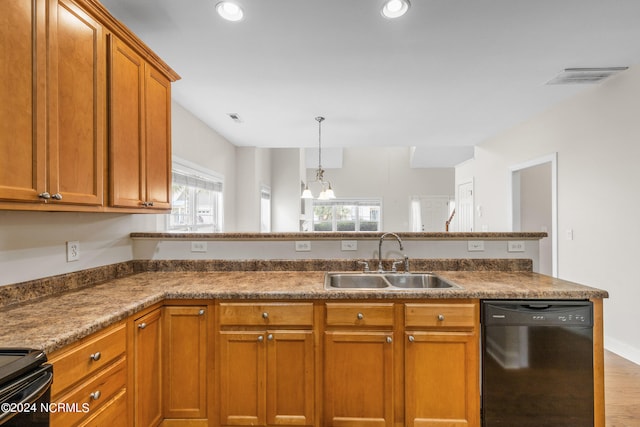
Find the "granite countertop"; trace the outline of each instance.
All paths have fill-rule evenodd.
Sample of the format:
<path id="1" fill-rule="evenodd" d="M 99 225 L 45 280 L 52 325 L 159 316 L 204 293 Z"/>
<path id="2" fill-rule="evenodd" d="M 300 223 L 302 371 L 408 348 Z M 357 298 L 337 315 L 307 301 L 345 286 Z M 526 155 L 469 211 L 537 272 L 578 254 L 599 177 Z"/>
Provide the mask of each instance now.
<path id="1" fill-rule="evenodd" d="M 263 299 L 286 300 L 341 299 L 353 300 L 372 299 L 434 299 L 438 298 L 525 299 L 584 299 L 609 297 L 606 291 L 530 272 L 478 271 L 446 271 L 434 272 L 459 286 L 463 289 L 442 289 L 390 291 L 378 290 L 324 290 L 324 272 L 318 271 L 182 272 L 160 272 L 156 271 L 135 274 L 96 285 L 4 308 L 0 312 L 0 347 L 20 347 L 39 348 L 49 353 L 129 316 L 164 299 L 241 299 L 250 300 Z"/>
<path id="2" fill-rule="evenodd" d="M 302 239 L 309 240 L 335 240 L 346 239 L 369 240 L 379 240 L 382 232 L 290 232 L 256 233 L 185 233 L 135 232 L 129 234 L 132 239 L 188 240 L 296 240 Z M 548 236 L 547 232 L 396 232 L 402 239 L 437 240 L 505 240 L 509 239 L 530 240 L 539 240 Z"/>

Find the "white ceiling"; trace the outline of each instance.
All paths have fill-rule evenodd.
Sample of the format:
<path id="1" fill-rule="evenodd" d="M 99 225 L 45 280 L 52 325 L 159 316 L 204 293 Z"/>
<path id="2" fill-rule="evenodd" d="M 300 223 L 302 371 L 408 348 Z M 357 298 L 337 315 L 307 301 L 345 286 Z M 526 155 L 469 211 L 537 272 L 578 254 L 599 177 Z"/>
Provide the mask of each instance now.
<path id="1" fill-rule="evenodd" d="M 173 85 L 173 98 L 236 146 L 267 147 L 316 147 L 318 141 L 316 115 L 326 116 L 322 129 L 322 147 L 416 146 L 445 157 L 446 147 L 454 147 L 454 154 L 483 141 L 589 86 L 581 85 L 544 85 L 565 68 L 627 66 L 640 63 L 640 0 L 413 0 L 408 14 L 398 20 L 384 20 L 379 11 L 383 0 L 239 0 L 246 14 L 243 22 L 225 22 L 214 13 L 217 0 L 101 0 L 103 4 L 183 77 Z M 232 122 L 227 113 L 238 113 L 244 123 Z"/>

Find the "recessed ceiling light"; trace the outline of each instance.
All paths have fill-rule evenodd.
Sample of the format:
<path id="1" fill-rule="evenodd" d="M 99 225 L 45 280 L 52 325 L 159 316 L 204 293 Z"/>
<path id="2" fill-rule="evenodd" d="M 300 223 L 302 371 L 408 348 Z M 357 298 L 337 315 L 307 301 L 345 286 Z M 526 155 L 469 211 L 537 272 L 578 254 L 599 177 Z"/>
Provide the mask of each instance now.
<path id="1" fill-rule="evenodd" d="M 219 15 L 224 19 L 233 22 L 242 20 L 244 15 L 243 10 L 237 3 L 230 1 L 222 1 L 216 4 L 216 10 Z"/>
<path id="2" fill-rule="evenodd" d="M 387 18 L 391 19 L 400 17 L 404 15 L 408 10 L 410 6 L 409 0 L 387 0 L 384 4 L 381 11 L 382 15 Z"/>

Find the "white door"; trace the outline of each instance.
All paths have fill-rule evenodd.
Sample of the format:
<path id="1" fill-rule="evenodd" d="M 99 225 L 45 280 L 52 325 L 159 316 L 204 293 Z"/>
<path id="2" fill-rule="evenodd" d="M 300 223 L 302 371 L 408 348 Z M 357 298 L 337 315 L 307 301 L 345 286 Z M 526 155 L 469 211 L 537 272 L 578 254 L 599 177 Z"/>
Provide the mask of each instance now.
<path id="1" fill-rule="evenodd" d="M 454 218 L 458 218 L 455 222 L 457 225 L 457 231 L 462 232 L 470 232 L 474 231 L 474 213 L 473 209 L 474 203 L 473 186 L 473 182 L 471 181 L 458 185 L 456 208 L 456 213 Z"/>
<path id="2" fill-rule="evenodd" d="M 441 232 L 445 231 L 445 224 L 449 217 L 449 196 L 414 196 L 412 199 L 412 207 L 411 211 L 413 216 L 412 221 L 412 231 L 437 232 Z"/>

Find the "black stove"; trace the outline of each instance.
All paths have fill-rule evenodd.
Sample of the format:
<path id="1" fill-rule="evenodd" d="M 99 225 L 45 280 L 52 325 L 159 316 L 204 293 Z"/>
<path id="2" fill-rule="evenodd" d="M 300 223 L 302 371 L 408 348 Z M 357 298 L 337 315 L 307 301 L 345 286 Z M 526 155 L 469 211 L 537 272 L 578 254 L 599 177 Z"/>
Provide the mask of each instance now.
<path id="1" fill-rule="evenodd" d="M 53 379 L 52 366 L 45 363 L 47 359 L 45 353 L 40 350 L 9 348 L 0 350 L 0 425 L 7 427 L 27 426 L 34 427 L 40 427 L 49 426 L 50 387 Z"/>

